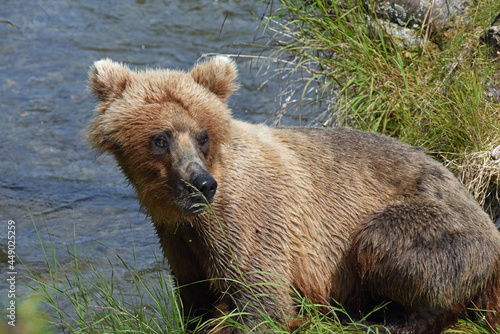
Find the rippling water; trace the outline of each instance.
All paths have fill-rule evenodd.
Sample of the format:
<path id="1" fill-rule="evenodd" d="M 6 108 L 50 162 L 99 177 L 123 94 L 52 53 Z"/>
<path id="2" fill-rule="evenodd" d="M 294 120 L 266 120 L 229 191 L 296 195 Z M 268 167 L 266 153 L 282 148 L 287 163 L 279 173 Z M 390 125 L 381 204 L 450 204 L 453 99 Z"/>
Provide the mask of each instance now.
<path id="1" fill-rule="evenodd" d="M 64 267 L 69 264 L 68 249 L 75 243 L 79 254 L 99 254 L 116 262 L 116 252 L 126 261 L 133 262 L 132 241 L 139 261 L 139 269 L 147 271 L 153 267 L 156 237 L 150 223 L 139 210 L 134 192 L 128 185 L 110 156 L 96 158 L 85 143 L 85 130 L 93 114 L 94 100 L 86 90 L 87 72 L 93 61 L 107 57 L 130 64 L 134 67 L 163 67 L 188 68 L 205 53 L 252 54 L 251 48 L 245 45 L 254 39 L 257 23 L 248 11 L 252 9 L 246 1 L 180 0 L 112 0 L 108 1 L 38 0 L 3 0 L 0 18 L 14 24 L 0 23 L 0 176 L 1 270 L 6 273 L 7 220 L 16 221 L 16 250 L 20 258 L 32 269 L 43 277 L 46 266 L 33 221 L 37 226 L 44 240 L 52 242 L 57 257 Z M 258 89 L 263 79 L 251 68 L 248 58 L 239 58 L 241 90 L 230 100 L 235 117 L 253 122 L 263 122 L 271 118 L 276 108 L 277 83 Z M 19 277 L 17 294 L 21 297 L 27 291 L 20 283 L 30 283 L 21 277 L 26 274 L 18 262 Z M 118 271 L 115 276 L 117 284 L 127 285 L 127 277 Z M 282 124 L 299 124 L 295 118 L 282 118 Z M 7 282 L 1 281 L 0 290 L 4 291 Z"/>

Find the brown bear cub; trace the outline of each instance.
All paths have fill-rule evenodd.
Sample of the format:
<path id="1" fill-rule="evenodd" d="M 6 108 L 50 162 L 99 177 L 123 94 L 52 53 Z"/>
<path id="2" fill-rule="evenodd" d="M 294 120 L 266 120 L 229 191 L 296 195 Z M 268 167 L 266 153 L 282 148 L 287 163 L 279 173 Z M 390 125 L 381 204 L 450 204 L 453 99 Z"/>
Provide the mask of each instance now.
<path id="1" fill-rule="evenodd" d="M 419 149 L 381 135 L 343 128 L 331 129 L 301 127 L 277 128 L 250 124 L 233 119 L 226 100 L 236 88 L 237 71 L 233 62 L 226 57 L 217 57 L 194 66 L 191 71 L 161 70 L 132 71 L 126 66 L 107 59 L 96 62 L 90 72 L 91 88 L 99 100 L 98 112 L 89 129 L 89 140 L 97 151 L 112 153 L 126 176 L 136 190 L 141 204 L 151 217 L 178 285 L 186 315 L 208 314 L 215 318 L 226 312 L 241 311 L 238 319 L 250 331 L 267 331 L 262 321 L 265 314 L 292 331 L 300 325 L 294 300 L 298 293 L 315 303 L 324 304 L 339 302 L 355 317 L 362 316 L 382 301 L 390 301 L 389 306 L 373 316 L 371 323 L 380 322 L 392 333 L 440 333 L 470 307 L 488 310 L 485 315 L 492 332 L 500 322 L 500 235 L 487 215 L 450 172 Z M 216 320 L 210 331 L 220 333 L 241 332 Z M 203 210 L 204 197 L 210 203 L 218 219 Z"/>

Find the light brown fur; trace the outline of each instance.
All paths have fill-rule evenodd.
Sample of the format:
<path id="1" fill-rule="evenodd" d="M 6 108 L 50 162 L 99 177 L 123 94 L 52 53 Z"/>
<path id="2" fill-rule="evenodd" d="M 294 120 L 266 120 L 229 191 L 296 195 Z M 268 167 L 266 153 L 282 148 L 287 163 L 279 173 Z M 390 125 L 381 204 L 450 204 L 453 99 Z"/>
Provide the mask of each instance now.
<path id="1" fill-rule="evenodd" d="M 99 99 L 99 111 L 90 128 L 89 140 L 98 151 L 113 153 L 127 177 L 137 190 L 141 204 L 152 218 L 165 254 L 181 289 L 181 297 L 187 312 L 198 314 L 206 311 L 242 309 L 250 302 L 249 314 L 241 319 L 250 329 L 260 323 L 259 305 L 289 328 L 297 327 L 290 286 L 315 303 L 329 304 L 333 299 L 342 303 L 354 314 L 362 314 L 379 301 L 392 300 L 396 306 L 387 310 L 400 316 L 383 317 L 391 333 L 439 333 L 448 326 L 468 307 L 475 303 L 500 312 L 500 235 L 488 217 L 449 171 L 418 149 L 379 135 L 347 129 L 273 128 L 245 123 L 232 118 L 225 99 L 235 90 L 236 67 L 228 59 L 219 57 L 194 67 L 191 73 L 169 70 L 130 71 L 126 66 L 106 60 L 95 63 L 90 75 L 91 87 Z M 192 198 L 187 185 L 196 175 L 208 173 L 217 181 L 217 188 L 212 204 L 219 221 L 211 215 L 195 215 L 189 208 Z M 158 134 L 169 143 L 167 149 L 156 147 L 154 139 Z M 491 326 L 500 323 L 498 312 L 487 315 Z M 252 285 L 252 293 L 235 282 L 242 281 Z M 203 129 L 209 135 L 209 151 L 203 139 Z M 270 281 L 276 285 L 257 284 Z M 220 331 L 231 332 L 231 327 Z"/>

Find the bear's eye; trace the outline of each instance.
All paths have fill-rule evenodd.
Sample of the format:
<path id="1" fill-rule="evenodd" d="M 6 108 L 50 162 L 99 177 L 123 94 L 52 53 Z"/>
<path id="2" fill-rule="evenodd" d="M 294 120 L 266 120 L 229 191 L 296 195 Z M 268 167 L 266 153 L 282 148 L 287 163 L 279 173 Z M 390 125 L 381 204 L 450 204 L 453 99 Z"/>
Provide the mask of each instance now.
<path id="1" fill-rule="evenodd" d="M 208 133 L 204 130 L 203 131 L 198 138 L 198 144 L 202 153 L 206 156 L 208 153 L 210 148 L 209 137 Z"/>
<path id="2" fill-rule="evenodd" d="M 151 148 L 155 154 L 162 156 L 168 153 L 170 142 L 169 135 L 168 131 L 167 133 L 163 133 L 157 134 L 152 138 L 151 143 Z"/>
<path id="3" fill-rule="evenodd" d="M 157 147 L 163 148 L 167 147 L 168 143 L 168 140 L 164 137 L 161 136 L 154 139 L 154 142 Z"/>
<path id="4" fill-rule="evenodd" d="M 201 136 L 203 137 L 200 137 L 199 142 L 200 145 L 204 145 L 209 142 L 209 137 L 207 133 L 205 133 Z"/>

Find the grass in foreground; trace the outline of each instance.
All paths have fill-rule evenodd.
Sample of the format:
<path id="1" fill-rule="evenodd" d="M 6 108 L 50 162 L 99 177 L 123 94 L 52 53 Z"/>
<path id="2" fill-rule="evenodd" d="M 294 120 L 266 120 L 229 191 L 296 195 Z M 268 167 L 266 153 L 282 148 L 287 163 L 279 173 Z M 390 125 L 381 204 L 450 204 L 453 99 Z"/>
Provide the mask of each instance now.
<path id="1" fill-rule="evenodd" d="M 66 333 L 185 333 L 187 324 L 182 315 L 182 305 L 170 278 L 160 267 L 161 261 L 156 254 L 156 267 L 152 273 L 153 278 L 147 279 L 137 268 L 137 262 L 133 264 L 126 263 L 116 254 L 122 265 L 120 270 L 126 269 L 133 281 L 129 289 L 123 291 L 115 286 L 115 267 L 109 259 L 102 259 L 97 250 L 92 254 L 79 255 L 75 242 L 68 252 L 72 261 L 68 264 L 61 264 L 56 257 L 53 243 L 46 244 L 33 221 L 47 266 L 43 279 L 27 267 L 32 279 L 31 287 L 44 301 L 49 310 L 45 318 L 47 327 L 55 333 L 61 332 Z"/>
<path id="2" fill-rule="evenodd" d="M 455 27 L 434 37 L 440 40 L 437 44 L 427 40 L 426 28 L 420 31 L 422 44 L 411 42 L 388 32 L 385 23 L 369 15 L 359 0 L 334 1 L 324 0 L 283 0 L 272 2 L 266 18 L 261 21 L 262 28 L 270 38 L 269 44 L 275 51 L 275 57 L 287 63 L 294 62 L 295 68 L 284 68 L 281 73 L 303 71 L 311 78 L 301 84 L 302 100 L 321 102 L 330 115 L 330 119 L 322 124 L 349 126 L 393 136 L 413 145 L 424 147 L 453 171 L 482 205 L 492 197 L 498 198 L 500 166 L 491 156 L 491 152 L 500 142 L 500 102 L 489 94 L 492 87 L 500 88 L 499 61 L 491 58 L 491 49 L 479 41 L 479 37 L 500 10 L 500 2 L 493 0 L 485 0 L 471 6 L 463 23 L 456 23 Z"/>

